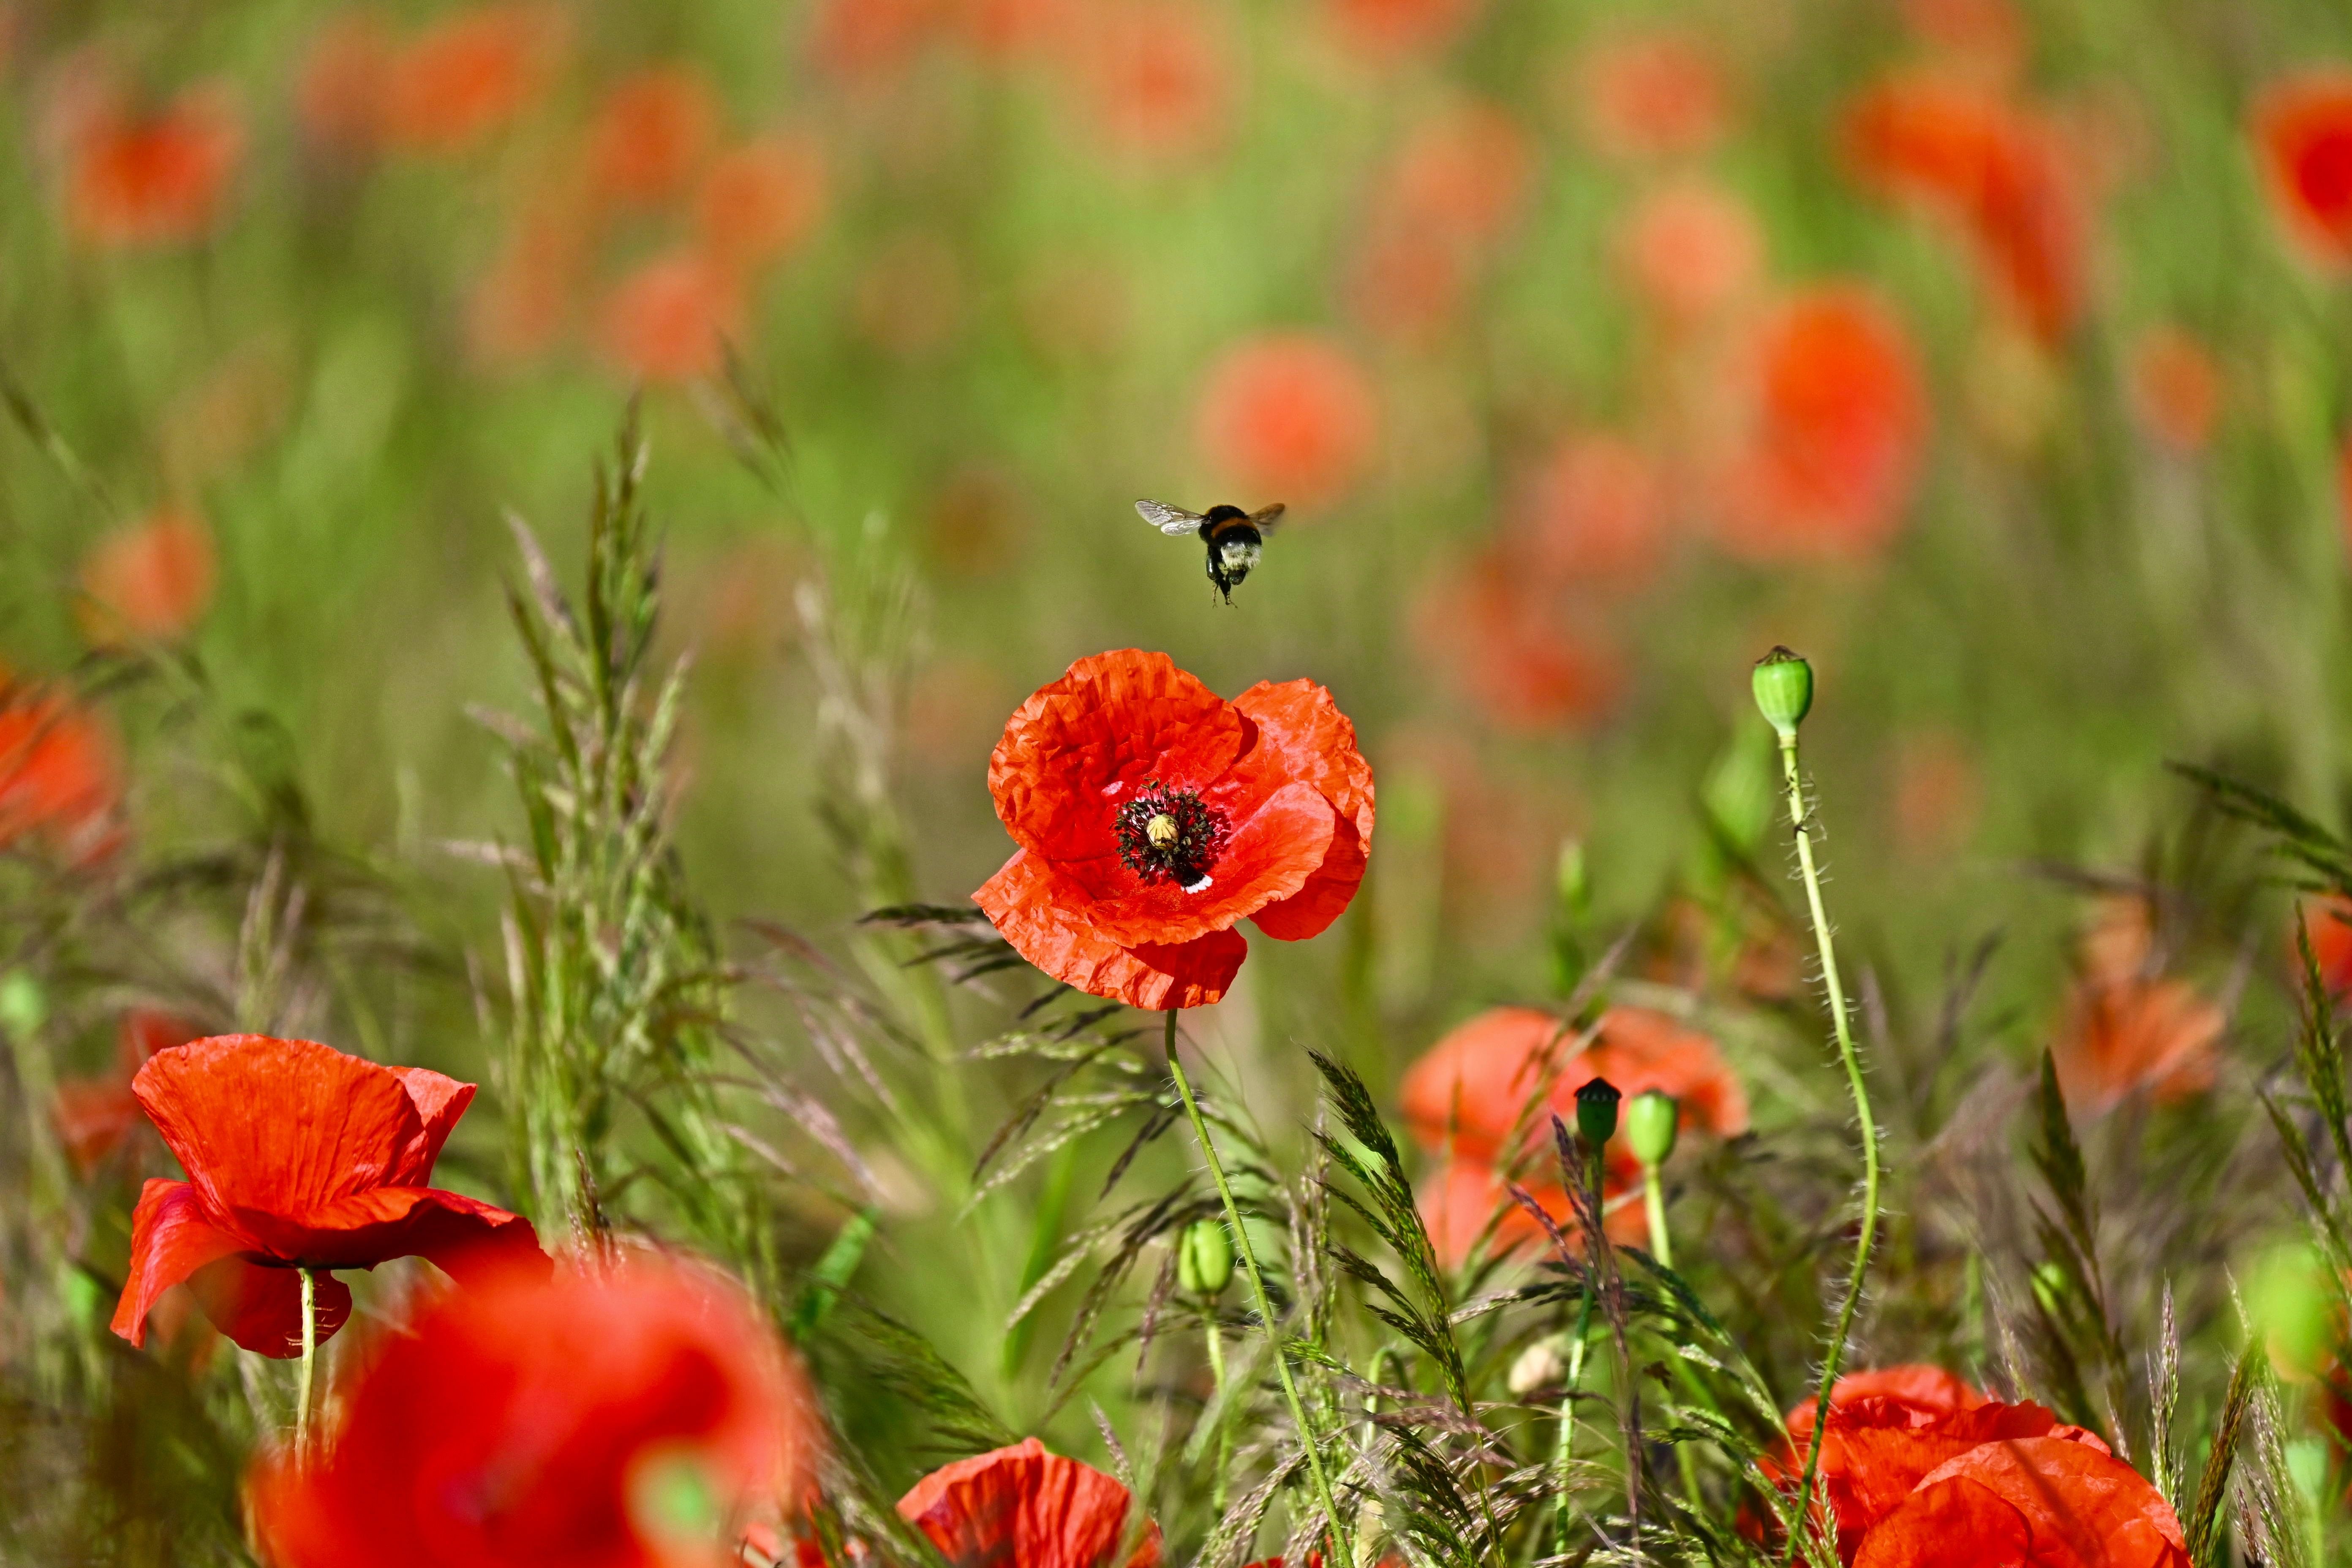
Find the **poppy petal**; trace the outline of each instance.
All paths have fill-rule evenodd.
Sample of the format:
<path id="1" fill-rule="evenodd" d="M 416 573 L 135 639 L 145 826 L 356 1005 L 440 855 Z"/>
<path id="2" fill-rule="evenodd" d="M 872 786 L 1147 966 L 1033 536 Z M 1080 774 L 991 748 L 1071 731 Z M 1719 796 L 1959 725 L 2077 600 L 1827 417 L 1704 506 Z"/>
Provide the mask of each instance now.
<path id="1" fill-rule="evenodd" d="M 1181 944 L 1123 947 L 1096 929 L 1086 915 L 1090 906 L 1083 892 L 1042 858 L 1023 848 L 972 896 L 1001 934 L 1031 963 L 1053 978 L 1081 990 L 1149 1010 L 1202 1005 L 1221 999 L 1246 954 L 1246 940 L 1228 928 Z"/>
<path id="2" fill-rule="evenodd" d="M 301 1294 L 299 1271 L 288 1267 L 258 1265 L 243 1257 L 232 1256 L 210 1263 L 189 1276 L 188 1284 L 209 1321 L 232 1342 L 253 1352 L 278 1359 L 296 1359 L 301 1354 Z M 313 1274 L 313 1310 L 316 1343 L 323 1343 L 347 1322 L 354 1303 L 349 1288 L 328 1272 Z"/>
<path id="3" fill-rule="evenodd" d="M 1374 788 L 1370 768 L 1360 751 L 1353 723 L 1339 709 L 1328 689 L 1313 681 L 1301 679 L 1278 684 L 1263 682 L 1242 694 L 1234 703 L 1257 728 L 1250 755 L 1277 759 L 1288 776 L 1315 786 L 1332 805 L 1339 822 L 1323 865 L 1298 893 L 1258 911 L 1254 917 L 1260 929 L 1281 941 L 1299 941 L 1319 934 L 1346 909 L 1362 881 L 1374 823 Z"/>
<path id="4" fill-rule="evenodd" d="M 111 1322 L 112 1331 L 138 1347 L 144 1344 L 147 1314 L 164 1291 L 215 1260 L 252 1247 L 251 1241 L 215 1224 L 194 1187 L 187 1182 L 151 1177 L 145 1184 L 134 1212 L 129 1276 Z"/>
<path id="5" fill-rule="evenodd" d="M 1123 943 L 1181 943 L 1225 929 L 1258 910 L 1297 894 L 1326 862 L 1338 826 L 1330 803 L 1308 784 L 1293 783 L 1278 790 L 1235 828 L 1210 871 L 1208 888 L 1190 892 L 1167 877 L 1149 883 L 1118 867 L 1122 890 L 1107 897 L 1098 892 L 1087 918 L 1107 938 Z M 1069 878 L 1084 888 L 1082 876 Z"/>
<path id="6" fill-rule="evenodd" d="M 455 1079 L 427 1068 L 398 1066 L 387 1068 L 405 1087 L 421 1124 L 419 1135 L 407 1145 L 384 1177 L 386 1186 L 425 1186 L 447 1137 L 475 1099 L 478 1086 Z"/>
<path id="7" fill-rule="evenodd" d="M 1904 1504 L 1864 1537 L 1854 1568 L 1909 1568 L 1964 1558 L 1979 1564 L 2080 1565 L 2084 1568 L 2186 1568 L 2189 1561 L 2178 1519 L 2156 1488 L 2122 1461 L 2090 1445 L 2055 1436 L 1983 1442 L 1926 1475 Z"/>
<path id="8" fill-rule="evenodd" d="M 480 1201 L 442 1190 L 414 1187 L 382 1187 L 353 1194 L 293 1220 L 255 1212 L 237 1212 L 235 1218 L 275 1257 L 319 1268 L 367 1268 L 401 1257 L 424 1257 L 463 1282 L 478 1268 L 515 1256 L 525 1259 L 541 1256 L 534 1229 L 527 1219 Z"/>
<path id="9" fill-rule="evenodd" d="M 1021 846 L 1057 859 L 1098 859 L 1117 857 L 1111 798 L 1156 778 L 1171 788 L 1197 788 L 1215 781 L 1239 754 L 1246 737 L 1241 714 L 1163 654 L 1125 649 L 1080 659 L 1061 679 L 1035 691 L 1013 715 L 991 761 L 989 784 L 1000 817 Z"/>
<path id="10" fill-rule="evenodd" d="M 899 1502 L 898 1512 L 928 1537 L 954 1568 L 995 1568 L 1003 1563 L 1024 1568 L 1106 1568 L 1121 1541 L 1132 1500 L 1118 1480 L 1081 1462 L 1050 1453 L 1033 1436 L 1019 1444 L 951 1463 L 921 1479 Z M 1160 1560 L 1159 1532 L 1154 1526 L 1129 1561 L 1129 1568 L 1148 1568 Z"/>
<path id="11" fill-rule="evenodd" d="M 246 1210 L 293 1220 L 381 1184 L 411 1165 L 426 1137 L 414 1098 L 400 1076 L 380 1066 L 315 1042 L 224 1035 L 157 1053 L 135 1076 L 132 1090 L 215 1215 Z"/>

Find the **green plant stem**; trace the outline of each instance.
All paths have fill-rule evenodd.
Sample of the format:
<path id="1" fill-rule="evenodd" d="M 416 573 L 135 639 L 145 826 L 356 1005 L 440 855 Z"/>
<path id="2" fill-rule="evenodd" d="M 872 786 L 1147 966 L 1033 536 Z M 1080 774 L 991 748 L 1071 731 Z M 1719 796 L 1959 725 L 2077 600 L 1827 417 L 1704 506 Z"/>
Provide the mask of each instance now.
<path id="1" fill-rule="evenodd" d="M 1212 1509 L 1222 1519 L 1225 1506 L 1230 1446 L 1230 1434 L 1223 1405 L 1226 1387 L 1226 1367 L 1221 1342 L 1221 1331 L 1213 1304 L 1203 1310 L 1204 1342 L 1213 1376 L 1212 1408 L 1217 1412 L 1218 1426 L 1212 1487 Z"/>
<path id="2" fill-rule="evenodd" d="M 1673 1266 L 1671 1239 L 1667 1225 L 1661 1167 L 1653 1162 L 1643 1166 L 1645 1212 L 1652 1254 L 1661 1267 L 1671 1269 Z"/>
<path id="3" fill-rule="evenodd" d="M 1559 1488 L 1555 1508 L 1558 1552 L 1566 1553 L 1572 1520 L 1569 1474 L 1576 1421 L 1575 1400 L 1580 1392 L 1592 1315 L 1594 1293 L 1589 1287 L 1583 1297 L 1571 1345 L 1565 1388 L 1562 1395 L 1555 1458 Z"/>
<path id="4" fill-rule="evenodd" d="M 317 1345 L 315 1317 L 315 1278 L 310 1268 L 299 1268 L 302 1321 L 301 1351 L 298 1384 L 295 1447 L 298 1465 L 307 1462 L 313 1374 Z"/>
<path id="5" fill-rule="evenodd" d="M 1270 1298 L 1227 1178 L 1180 1059 L 1177 1047 L 1178 1009 L 1166 1010 L 1165 1049 L 1167 1065 L 1183 1104 L 1222 1202 L 1242 1269 L 1249 1282 L 1272 1352 L 1275 1367 L 1300 1438 L 1317 1498 L 1329 1523 L 1335 1551 L 1331 1560 L 1341 1564 L 1352 1562 L 1346 1533 L 1331 1490 L 1316 1436 L 1297 1389 L 1273 1311 Z"/>
<path id="6" fill-rule="evenodd" d="M 1834 1324 L 1821 1378 L 1813 1428 L 1782 1561 L 1784 1567 L 1794 1561 L 1801 1531 L 1805 1530 L 1834 1386 L 1872 1256 L 1879 1211 L 1880 1162 L 1873 1112 L 1853 1036 L 1812 846 L 1812 826 L 1805 805 L 1795 734 L 1782 734 L 1780 743 L 1792 826 L 1840 1056 L 1847 1076 L 1861 1131 L 1864 1162 L 1864 1204 L 1853 1271 Z"/>

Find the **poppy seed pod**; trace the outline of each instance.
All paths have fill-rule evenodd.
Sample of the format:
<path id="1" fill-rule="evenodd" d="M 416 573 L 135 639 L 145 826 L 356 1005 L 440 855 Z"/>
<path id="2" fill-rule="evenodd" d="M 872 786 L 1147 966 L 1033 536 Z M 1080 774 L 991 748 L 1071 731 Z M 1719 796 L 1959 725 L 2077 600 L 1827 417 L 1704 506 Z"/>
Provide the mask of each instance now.
<path id="1" fill-rule="evenodd" d="M 1662 1090 L 1651 1089 L 1635 1095 L 1625 1111 L 1627 1140 L 1634 1154 L 1644 1166 L 1656 1167 L 1670 1156 L 1676 1142 L 1680 1109 L 1675 1099 Z"/>
<path id="2" fill-rule="evenodd" d="M 1576 1090 L 1577 1117 L 1579 1131 L 1588 1146 L 1597 1152 L 1606 1144 L 1616 1131 L 1621 1091 L 1604 1079 L 1593 1078 Z"/>
<path id="3" fill-rule="evenodd" d="M 1759 709 L 1783 742 L 1793 738 L 1811 707 L 1813 692 L 1812 672 L 1808 662 L 1784 647 L 1776 647 L 1753 668 L 1752 687 Z"/>
<path id="4" fill-rule="evenodd" d="M 1179 1237 L 1177 1263 L 1179 1287 L 1188 1295 L 1205 1300 L 1218 1297 L 1230 1280 L 1234 1265 L 1234 1250 L 1223 1223 L 1213 1219 L 1200 1219 L 1188 1226 Z"/>

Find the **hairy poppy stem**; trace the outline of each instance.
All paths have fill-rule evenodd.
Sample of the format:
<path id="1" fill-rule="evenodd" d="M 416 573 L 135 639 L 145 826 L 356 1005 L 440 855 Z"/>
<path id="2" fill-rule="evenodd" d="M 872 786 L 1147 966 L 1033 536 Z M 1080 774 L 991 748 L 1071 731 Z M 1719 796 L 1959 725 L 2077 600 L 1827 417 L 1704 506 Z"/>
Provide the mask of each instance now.
<path id="1" fill-rule="evenodd" d="M 1873 1250 L 1879 1209 L 1880 1163 L 1874 1115 L 1853 1040 L 1812 847 L 1812 818 L 1805 805 L 1793 723 L 1780 731 L 1780 743 L 1791 820 L 1837 1043 L 1860 1125 L 1864 1162 L 1864 1204 L 1853 1268 L 1834 1325 L 1821 1377 L 1813 1428 L 1782 1562 L 1784 1568 L 1795 1559 L 1801 1533 L 1806 1527 L 1832 1398 Z"/>
<path id="2" fill-rule="evenodd" d="M 1212 1484 L 1212 1510 L 1222 1519 L 1227 1497 L 1226 1469 L 1230 1458 L 1230 1431 L 1223 1406 L 1226 1387 L 1226 1367 L 1221 1342 L 1221 1329 L 1213 1305 L 1203 1310 L 1204 1340 L 1213 1377 L 1213 1407 L 1218 1410 L 1219 1421 L 1214 1458 L 1215 1470 Z"/>
<path id="3" fill-rule="evenodd" d="M 1555 1463 L 1559 1475 L 1559 1489 L 1555 1509 L 1558 1552 L 1566 1554 L 1573 1524 L 1569 1475 L 1576 1421 L 1575 1402 L 1580 1387 L 1592 1316 L 1594 1295 L 1589 1282 L 1579 1314 L 1561 1403 Z"/>
<path id="4" fill-rule="evenodd" d="M 1656 1162 L 1650 1162 L 1643 1166 L 1644 1205 L 1652 1253 L 1661 1267 L 1671 1269 L 1673 1266 L 1671 1237 L 1668 1230 L 1663 1188 L 1662 1169 Z"/>
<path id="5" fill-rule="evenodd" d="M 299 1279 L 302 1319 L 301 1352 L 299 1378 L 295 1446 L 298 1463 L 307 1457 L 313 1375 L 317 1342 L 315 1318 L 315 1279 L 310 1268 L 297 1268 Z"/>
<path id="6" fill-rule="evenodd" d="M 1165 1014 L 1165 1051 L 1168 1066 L 1220 1196 L 1242 1268 L 1249 1281 L 1261 1321 L 1272 1349 L 1275 1367 L 1300 1438 L 1317 1498 L 1328 1519 L 1334 1546 L 1333 1563 L 1350 1563 L 1353 1560 L 1316 1437 L 1296 1384 L 1271 1305 L 1270 1298 L 1228 1181 L 1180 1059 L 1177 1047 L 1179 1010 L 1171 1008 Z"/>

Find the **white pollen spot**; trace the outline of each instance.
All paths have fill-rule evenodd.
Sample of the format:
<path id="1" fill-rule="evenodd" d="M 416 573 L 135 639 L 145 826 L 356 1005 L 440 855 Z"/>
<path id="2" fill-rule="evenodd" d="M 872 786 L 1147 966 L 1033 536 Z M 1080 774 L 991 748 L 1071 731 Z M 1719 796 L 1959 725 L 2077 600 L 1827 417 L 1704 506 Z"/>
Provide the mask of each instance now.
<path id="1" fill-rule="evenodd" d="M 1115 780 L 1103 787 L 1102 793 L 1108 796 L 1118 795 L 1124 786 L 1121 781 Z"/>
<path id="2" fill-rule="evenodd" d="M 1206 889 L 1212 885 L 1213 878 L 1205 872 L 1197 882 L 1183 885 L 1181 890 L 1188 894 L 1198 893 Z"/>

